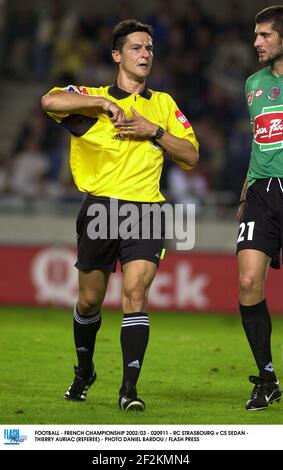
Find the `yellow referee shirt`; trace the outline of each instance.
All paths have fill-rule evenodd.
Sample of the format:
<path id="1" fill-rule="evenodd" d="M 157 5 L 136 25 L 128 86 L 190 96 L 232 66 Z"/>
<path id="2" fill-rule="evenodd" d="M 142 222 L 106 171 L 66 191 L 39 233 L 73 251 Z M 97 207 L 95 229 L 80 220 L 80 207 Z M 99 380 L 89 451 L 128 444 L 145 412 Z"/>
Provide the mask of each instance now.
<path id="1" fill-rule="evenodd" d="M 93 118 L 76 114 L 67 114 L 47 112 L 53 119 L 71 132 L 70 164 L 75 183 L 80 191 L 86 192 L 96 196 L 103 196 L 125 200 L 144 202 L 157 202 L 165 200 L 160 191 L 159 184 L 163 163 L 163 149 L 152 140 L 138 140 L 134 138 L 122 138 L 107 115 L 104 112 Z M 88 95 L 103 96 L 117 103 L 129 118 L 131 106 L 147 119 L 162 127 L 175 136 L 189 140 L 198 151 L 198 144 L 193 129 L 174 101 L 168 94 L 151 90 L 147 88 L 139 95 L 127 93 L 116 85 L 96 88 L 70 85 L 64 88 L 55 87 L 50 91 L 61 90 Z M 185 169 L 190 169 L 189 165 L 178 163 Z"/>

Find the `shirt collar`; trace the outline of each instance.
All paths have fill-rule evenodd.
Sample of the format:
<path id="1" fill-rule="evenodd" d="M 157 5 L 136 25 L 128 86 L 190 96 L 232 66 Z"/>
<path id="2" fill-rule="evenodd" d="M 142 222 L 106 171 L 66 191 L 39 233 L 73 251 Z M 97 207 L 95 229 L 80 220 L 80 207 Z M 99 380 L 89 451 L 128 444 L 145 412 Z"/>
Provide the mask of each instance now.
<path id="1" fill-rule="evenodd" d="M 109 95 L 113 96 L 114 98 L 119 100 L 122 99 L 127 98 L 125 97 L 131 96 L 131 93 L 126 92 L 126 91 L 119 88 L 117 84 L 117 82 L 116 82 L 112 85 L 111 85 L 108 91 Z M 150 91 L 146 86 L 144 89 L 139 95 L 148 100 L 151 98 L 152 94 Z"/>

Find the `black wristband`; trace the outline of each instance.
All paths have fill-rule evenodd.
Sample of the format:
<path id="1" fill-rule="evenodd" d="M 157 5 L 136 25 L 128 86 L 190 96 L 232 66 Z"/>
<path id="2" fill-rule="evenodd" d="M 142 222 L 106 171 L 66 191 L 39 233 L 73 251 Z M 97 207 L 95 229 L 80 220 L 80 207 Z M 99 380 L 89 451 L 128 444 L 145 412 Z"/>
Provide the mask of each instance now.
<path id="1" fill-rule="evenodd" d="M 246 199 L 241 200 L 239 201 L 239 205 L 246 202 Z"/>
<path id="2" fill-rule="evenodd" d="M 158 140 L 159 139 L 164 135 L 165 131 L 162 127 L 159 126 L 154 137 L 154 140 Z"/>

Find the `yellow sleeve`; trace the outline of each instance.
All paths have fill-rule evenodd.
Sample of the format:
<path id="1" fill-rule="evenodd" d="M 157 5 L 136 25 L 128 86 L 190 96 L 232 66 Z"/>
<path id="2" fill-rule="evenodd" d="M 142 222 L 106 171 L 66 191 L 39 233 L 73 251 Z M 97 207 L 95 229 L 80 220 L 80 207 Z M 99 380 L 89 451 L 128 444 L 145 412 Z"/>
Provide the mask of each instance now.
<path id="1" fill-rule="evenodd" d="M 48 94 L 55 91 L 66 91 L 72 93 L 82 94 L 86 95 L 90 95 L 94 94 L 91 88 L 83 86 L 68 85 L 65 87 L 54 87 L 46 94 Z M 58 123 L 60 124 L 63 119 L 64 118 L 71 114 L 70 113 L 62 112 L 55 112 L 57 113 L 51 112 L 47 112 L 48 115 L 54 120 Z"/>
<path id="2" fill-rule="evenodd" d="M 176 137 L 184 139 L 190 141 L 198 153 L 199 148 L 199 144 L 197 140 L 193 129 L 190 123 L 186 117 L 178 107 L 177 105 L 170 95 L 167 95 L 168 102 L 169 106 L 169 111 L 168 115 L 167 128 L 166 130 Z M 178 161 L 176 161 L 173 155 L 173 160 L 180 166 L 184 169 L 189 170 L 193 168 L 189 165 Z"/>

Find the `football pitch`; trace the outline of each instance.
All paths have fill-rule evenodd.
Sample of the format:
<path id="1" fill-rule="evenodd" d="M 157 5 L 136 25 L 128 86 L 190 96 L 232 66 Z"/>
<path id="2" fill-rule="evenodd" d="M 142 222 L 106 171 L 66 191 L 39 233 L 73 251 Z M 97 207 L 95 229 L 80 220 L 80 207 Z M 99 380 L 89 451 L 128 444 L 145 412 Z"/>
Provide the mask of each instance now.
<path id="1" fill-rule="evenodd" d="M 265 411 L 247 412 L 244 407 L 252 389 L 247 376 L 257 372 L 243 332 L 239 316 L 197 313 L 150 313 L 151 330 L 149 343 L 138 387 L 139 394 L 146 402 L 145 413 L 126 413 L 119 410 L 117 405 L 121 374 L 120 329 L 122 316 L 120 312 L 103 310 L 103 322 L 97 339 L 95 361 L 98 379 L 89 391 L 87 402 L 65 402 L 62 397 L 73 379 L 73 365 L 75 361 L 72 333 L 72 309 L 0 307 L 1 386 L 0 391 L 0 424 L 283 424 L 283 400 L 279 405 L 275 403 Z M 273 317 L 273 360 L 283 385 L 283 317 Z"/>

